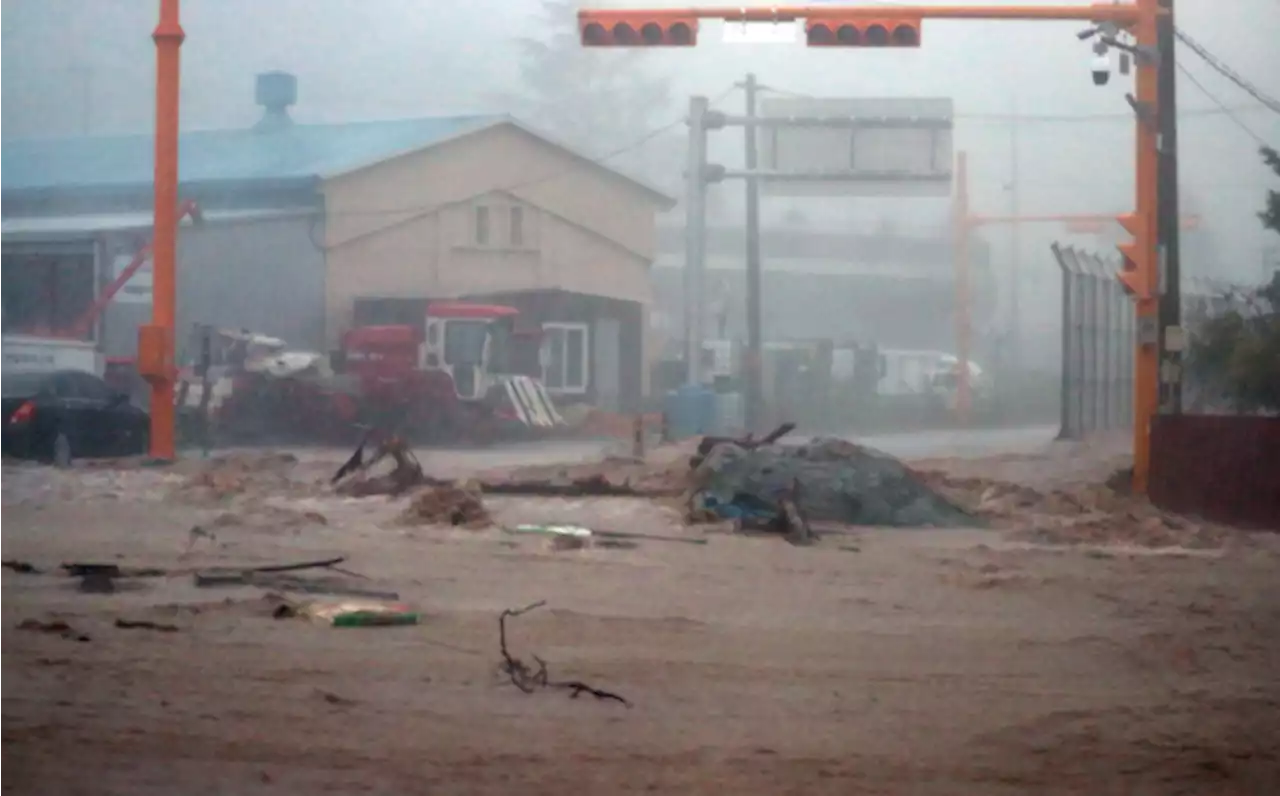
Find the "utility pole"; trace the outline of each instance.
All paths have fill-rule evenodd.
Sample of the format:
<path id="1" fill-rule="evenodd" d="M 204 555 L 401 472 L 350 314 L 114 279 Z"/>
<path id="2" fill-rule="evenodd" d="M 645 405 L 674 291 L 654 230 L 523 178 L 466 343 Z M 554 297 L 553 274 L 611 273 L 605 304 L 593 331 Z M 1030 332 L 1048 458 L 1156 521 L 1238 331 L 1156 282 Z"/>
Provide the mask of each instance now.
<path id="1" fill-rule="evenodd" d="M 1159 407 L 1160 413 L 1179 414 L 1182 410 L 1182 368 L 1184 337 L 1181 325 L 1179 185 L 1178 176 L 1176 82 L 1174 0 L 1158 0 L 1161 13 L 1157 18 L 1158 84 L 1157 121 L 1158 127 L 1157 142 L 1159 157 L 1157 192 L 1157 246 L 1160 282 L 1158 319 L 1160 360 Z"/>
<path id="2" fill-rule="evenodd" d="M 748 431 L 759 430 L 763 421 L 762 344 L 761 249 L 759 219 L 759 182 L 753 175 L 745 178 L 746 190 L 745 239 L 746 249 L 746 322 L 747 326 L 746 389 L 746 426 Z M 757 112 L 756 104 L 758 85 L 754 74 L 748 74 L 743 85 L 745 96 L 745 114 L 748 124 L 744 125 L 745 139 L 745 167 L 750 174 L 758 170 L 758 130 L 753 123 Z"/>
<path id="3" fill-rule="evenodd" d="M 684 296 L 684 343 L 687 383 L 694 386 L 701 383 L 701 367 L 703 340 L 703 299 L 706 209 L 705 197 L 706 187 L 705 175 L 707 134 L 706 117 L 710 101 L 705 97 L 692 97 L 690 101 L 688 159 L 686 173 L 685 261 L 683 274 Z"/>

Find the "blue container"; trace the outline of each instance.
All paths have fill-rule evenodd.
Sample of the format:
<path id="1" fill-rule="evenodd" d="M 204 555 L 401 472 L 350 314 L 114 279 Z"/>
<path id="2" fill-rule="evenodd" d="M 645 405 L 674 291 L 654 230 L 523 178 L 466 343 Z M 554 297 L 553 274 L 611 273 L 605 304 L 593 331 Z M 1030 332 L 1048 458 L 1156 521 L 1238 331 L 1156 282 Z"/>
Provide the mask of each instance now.
<path id="1" fill-rule="evenodd" d="M 673 439 L 680 439 L 710 433 L 715 424 L 716 406 L 715 393 L 708 389 L 697 385 L 686 385 L 665 394 L 664 411 L 666 415 L 669 431 Z"/>

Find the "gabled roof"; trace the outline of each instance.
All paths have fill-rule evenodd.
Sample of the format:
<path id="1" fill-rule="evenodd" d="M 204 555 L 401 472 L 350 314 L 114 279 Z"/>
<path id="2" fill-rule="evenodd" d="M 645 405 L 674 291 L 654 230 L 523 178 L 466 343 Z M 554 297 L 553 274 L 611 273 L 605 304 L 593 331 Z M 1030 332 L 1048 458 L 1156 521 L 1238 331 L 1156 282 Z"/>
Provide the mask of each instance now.
<path id="1" fill-rule="evenodd" d="M 501 124 L 510 124 L 634 185 L 669 204 L 672 200 L 649 186 L 595 162 L 506 115 L 490 114 L 331 124 L 293 124 L 271 130 L 239 129 L 196 131 L 181 134 L 179 146 L 179 173 L 182 184 L 277 182 L 332 177 Z M 129 135 L 4 140 L 0 147 L 0 184 L 4 191 L 52 190 L 65 191 L 87 188 L 144 186 L 153 181 L 153 135 Z"/>

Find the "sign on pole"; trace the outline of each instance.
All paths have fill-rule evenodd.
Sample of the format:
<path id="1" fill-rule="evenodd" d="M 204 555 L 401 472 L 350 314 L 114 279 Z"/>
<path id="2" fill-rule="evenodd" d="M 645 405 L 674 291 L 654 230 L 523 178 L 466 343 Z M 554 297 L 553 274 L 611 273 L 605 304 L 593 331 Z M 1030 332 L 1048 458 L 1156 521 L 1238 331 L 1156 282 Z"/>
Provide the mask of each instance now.
<path id="1" fill-rule="evenodd" d="M 776 196 L 863 196 L 946 197 L 951 195 L 953 107 L 951 98 L 769 98 L 760 102 L 760 117 L 775 121 L 758 127 L 762 171 L 804 173 L 839 172 L 848 174 L 850 179 L 778 179 L 762 181 L 761 192 Z M 796 125 L 784 124 L 787 118 L 796 119 Z"/>

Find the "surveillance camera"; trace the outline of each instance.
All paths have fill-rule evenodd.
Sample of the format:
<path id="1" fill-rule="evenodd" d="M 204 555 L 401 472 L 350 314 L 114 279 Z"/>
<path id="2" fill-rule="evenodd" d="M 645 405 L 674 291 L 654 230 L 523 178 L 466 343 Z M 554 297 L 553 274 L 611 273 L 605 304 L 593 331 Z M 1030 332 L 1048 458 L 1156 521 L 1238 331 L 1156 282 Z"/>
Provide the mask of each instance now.
<path id="1" fill-rule="evenodd" d="M 1091 71 L 1094 84 L 1098 86 L 1106 86 L 1109 81 L 1111 70 L 1111 64 L 1109 59 L 1105 55 L 1101 55 L 1093 60 L 1091 67 Z"/>

